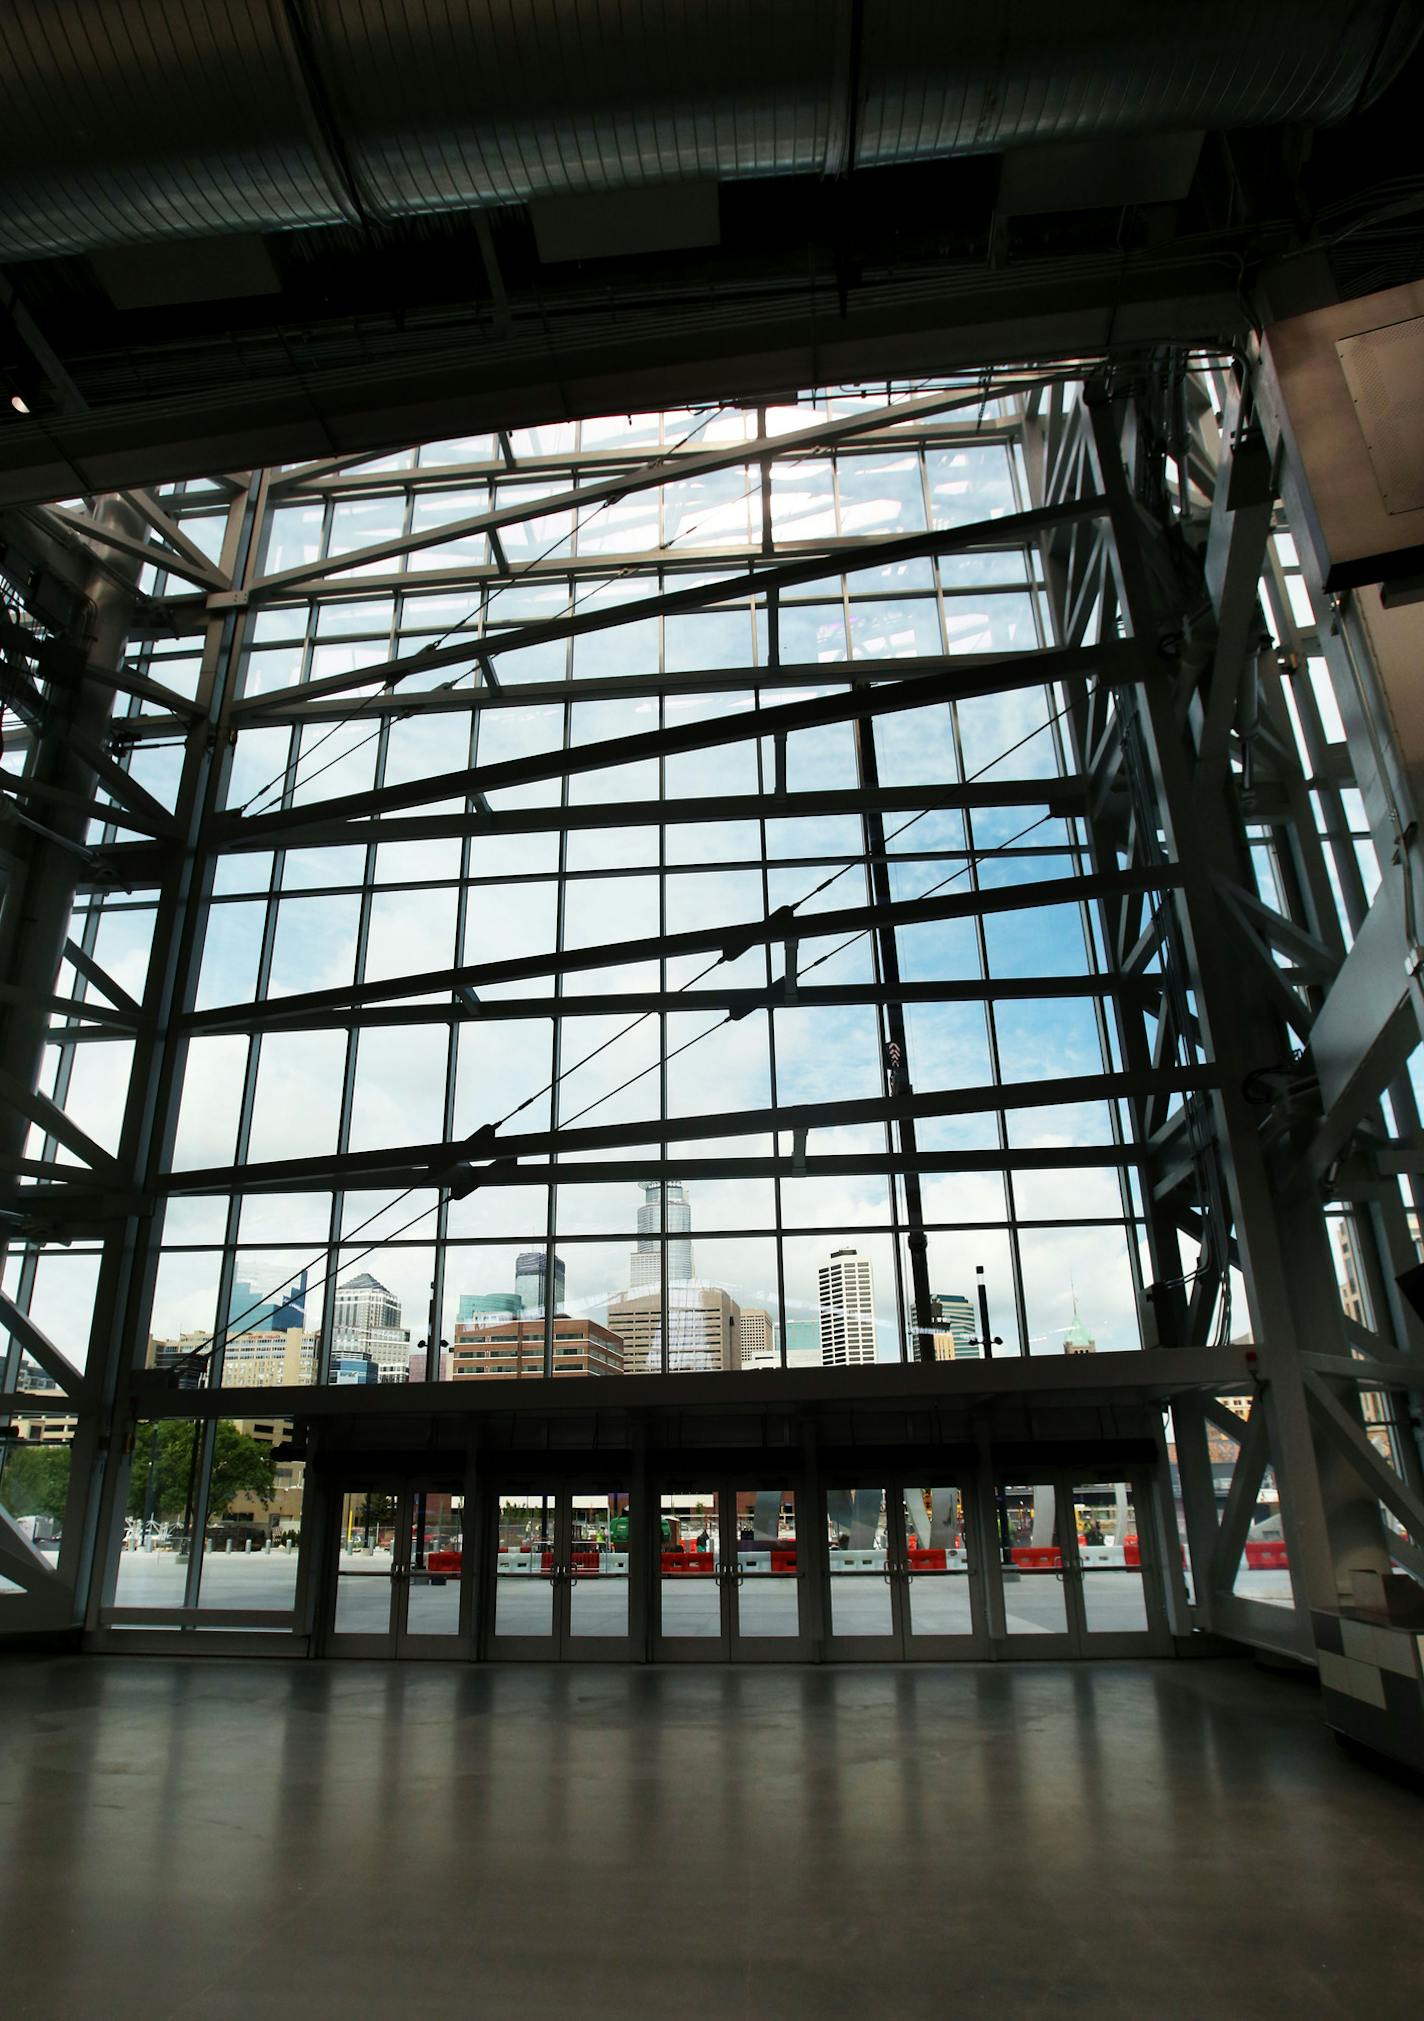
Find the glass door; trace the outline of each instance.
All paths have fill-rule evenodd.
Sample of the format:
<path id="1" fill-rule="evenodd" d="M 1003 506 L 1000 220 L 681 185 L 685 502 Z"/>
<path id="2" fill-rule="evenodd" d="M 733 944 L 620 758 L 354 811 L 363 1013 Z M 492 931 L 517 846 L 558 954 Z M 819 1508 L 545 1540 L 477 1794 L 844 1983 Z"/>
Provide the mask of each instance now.
<path id="1" fill-rule="evenodd" d="M 971 1562 L 963 1491 L 955 1485 L 925 1486 L 899 1483 L 884 1487 L 834 1481 L 826 1490 L 829 1572 L 829 1656 L 852 1660 L 943 1659 L 982 1656 L 988 1652 L 977 1565 Z"/>
<path id="2" fill-rule="evenodd" d="M 721 1484 L 698 1477 L 664 1482 L 657 1497 L 657 1574 L 655 1582 L 653 1646 L 658 1661 L 718 1662 L 730 1656 L 731 1583 L 735 1575 L 735 1523 L 723 1517 L 728 1504 Z"/>
<path id="3" fill-rule="evenodd" d="M 1004 1547 L 997 1572 L 1003 1601 L 1006 1651 L 1017 1657 L 1042 1655 L 1103 1656 L 1171 1653 L 1160 1571 L 1147 1522 L 1139 1524 L 1137 1511 L 1150 1509 L 1150 1482 L 1134 1475 L 1090 1481 L 1080 1472 L 1027 1483 L 1000 1483 L 998 1493 Z"/>
<path id="4" fill-rule="evenodd" d="M 847 1480 L 828 1483 L 825 1499 L 829 1572 L 828 1591 L 829 1655 L 851 1660 L 894 1660 L 903 1654 L 902 1612 L 894 1574 L 903 1557 L 898 1534 L 892 1537 L 897 1503 L 896 1491 L 890 1486 Z"/>
<path id="5" fill-rule="evenodd" d="M 1081 1653 L 1098 1655 L 1164 1653 L 1170 1648 L 1159 1570 L 1151 1546 L 1150 1524 L 1138 1520 L 1138 1509 L 1150 1510 L 1145 1483 L 1132 1478 L 1072 1482 L 1069 1497 L 1073 1519 L 1068 1539 L 1074 1562 L 1067 1582 L 1070 1612 Z"/>
<path id="6" fill-rule="evenodd" d="M 488 1653 L 498 1660 L 626 1660 L 634 1654 L 630 1602 L 636 1546 L 626 1485 L 546 1482 L 505 1489 L 495 1497 L 493 1603 Z"/>
<path id="7" fill-rule="evenodd" d="M 927 1660 L 984 1656 L 988 1648 L 983 1583 L 971 1542 L 970 1512 L 963 1488 L 950 1484 L 927 1486 L 912 1483 L 897 1490 L 898 1535 L 903 1538 L 904 1557 L 896 1565 L 896 1581 L 901 1607 L 903 1653 L 907 1658 Z"/>
<path id="8" fill-rule="evenodd" d="M 576 1484 L 561 1494 L 561 1504 L 567 1503 L 566 1525 L 567 1611 L 561 1654 L 575 1661 L 628 1660 L 634 1654 L 631 1603 L 633 1581 L 630 1575 L 637 1549 L 627 1486 Z"/>
<path id="9" fill-rule="evenodd" d="M 803 1661 L 809 1653 L 802 1588 L 805 1555 L 798 1542 L 799 1489 L 693 1477 L 663 1480 L 658 1493 L 659 1554 L 653 1645 L 658 1661 Z"/>
<path id="10" fill-rule="evenodd" d="M 450 1484 L 417 1484 L 401 1491 L 401 1526 L 405 1546 L 403 1575 L 396 1583 L 396 1655 L 411 1657 L 446 1657 L 469 1652 L 469 1585 L 465 1573 L 464 1496 Z"/>
<path id="11" fill-rule="evenodd" d="M 1074 1562 L 1070 1546 L 1065 1569 L 1066 1532 L 1071 1528 L 1071 1505 L 1055 1478 L 996 1482 L 997 1521 L 1000 1544 L 995 1576 L 1003 1610 L 1003 1649 L 1017 1658 L 1078 1654 L 1074 1623 L 1070 1621 L 1067 1580 Z"/>
<path id="12" fill-rule="evenodd" d="M 494 1497 L 493 1543 L 495 1556 L 488 1654 L 499 1659 L 556 1661 L 560 1653 L 559 1610 L 555 1602 L 562 1586 L 562 1556 L 565 1540 L 560 1531 L 559 1493 L 556 1486 L 547 1483 L 507 1488 Z"/>
<path id="13" fill-rule="evenodd" d="M 728 1632 L 731 1658 L 735 1661 L 805 1661 L 810 1647 L 803 1593 L 806 1553 L 798 1534 L 801 1500 L 800 1490 L 789 1486 L 749 1486 L 737 1481 L 723 1489 L 723 1510 L 736 1526 L 723 1547 L 724 1586 L 729 1602 Z"/>
<path id="14" fill-rule="evenodd" d="M 378 1657 L 445 1657 L 466 1653 L 469 1643 L 463 1496 L 452 1480 L 426 1480 L 413 1483 L 374 1480 L 343 1490 L 336 1507 L 332 1578 L 322 1646 L 331 1655 Z"/>

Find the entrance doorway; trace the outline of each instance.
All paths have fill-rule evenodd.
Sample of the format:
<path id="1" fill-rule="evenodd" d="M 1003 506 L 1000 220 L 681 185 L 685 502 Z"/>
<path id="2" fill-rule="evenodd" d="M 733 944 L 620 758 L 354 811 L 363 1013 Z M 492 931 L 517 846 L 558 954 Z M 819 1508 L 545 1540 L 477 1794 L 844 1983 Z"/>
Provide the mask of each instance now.
<path id="1" fill-rule="evenodd" d="M 824 1492 L 829 1569 L 828 1654 L 848 1660 L 940 1660 L 987 1655 L 988 1633 L 980 1568 L 973 1546 L 973 1500 L 958 1483 L 924 1486 L 917 1482 L 869 1483 L 858 1478 L 833 1480 Z"/>
<path id="2" fill-rule="evenodd" d="M 335 1500 L 322 1641 L 327 1654 L 352 1657 L 448 1658 L 470 1653 L 469 1596 L 465 1574 L 465 1500 L 458 1478 L 432 1477 L 411 1482 L 377 1478 L 344 1487 Z"/>
<path id="3" fill-rule="evenodd" d="M 1133 1474 L 1097 1480 L 1082 1471 L 1046 1474 L 1032 1481 L 996 1482 L 996 1521 L 1000 1547 L 994 1575 L 1003 1610 L 1003 1649 L 1015 1657 L 1168 1654 L 1171 1648 L 1159 1562 L 1154 1548 L 1146 1478 Z"/>
<path id="4" fill-rule="evenodd" d="M 626 1484 L 536 1480 L 502 1487 L 494 1497 L 489 1615 L 484 1652 L 497 1660 L 633 1660 L 636 1655 L 631 1599 L 637 1551 Z"/>
<path id="5" fill-rule="evenodd" d="M 805 1592 L 808 1553 L 798 1532 L 802 1498 L 799 1488 L 767 1481 L 689 1478 L 664 1481 L 657 1496 L 658 1571 L 655 1583 L 654 1652 L 658 1660 L 698 1662 L 805 1661 L 810 1649 Z"/>

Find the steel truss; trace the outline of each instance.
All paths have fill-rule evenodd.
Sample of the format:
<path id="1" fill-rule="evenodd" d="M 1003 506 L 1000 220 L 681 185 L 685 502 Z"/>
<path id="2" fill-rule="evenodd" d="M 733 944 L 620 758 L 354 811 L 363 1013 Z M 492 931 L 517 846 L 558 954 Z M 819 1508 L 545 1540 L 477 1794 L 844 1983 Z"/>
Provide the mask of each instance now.
<path id="1" fill-rule="evenodd" d="M 1380 993 L 1377 1025 L 1389 1024 L 1406 971 L 1389 886 L 1369 908 L 1341 799 L 1384 755 L 1362 737 L 1326 747 L 1305 649 L 1323 654 L 1344 697 L 1363 681 L 1335 625 L 1303 633 L 1282 588 L 1270 455 L 1251 409 L 1253 385 L 1220 378 L 1221 416 L 1172 359 L 1138 378 L 1034 397 L 1028 436 L 1045 503 L 1091 493 L 1107 498 L 1107 528 L 1066 526 L 1047 543 L 1061 637 L 1070 645 L 1118 633 L 1138 656 L 1130 684 L 1073 679 L 1073 746 L 1086 786 L 1093 863 L 1144 868 L 1168 855 L 1181 875 L 1160 902 L 1147 890 L 1103 901 L 1113 970 L 1152 990 L 1110 999 L 1128 1068 L 1215 1063 L 1214 1085 L 1173 1105 L 1163 1089 L 1127 1098 L 1144 1161 L 1148 1336 L 1164 1354 L 1211 1337 L 1249 1342 L 1257 1390 L 1247 1412 L 1198 1392 L 1172 1406 L 1198 1622 L 1222 1634 L 1311 1656 L 1322 1618 L 1354 1598 L 1356 1575 L 1401 1567 L 1424 1574 L 1416 1329 L 1391 1279 L 1417 1260 L 1417 1114 L 1402 1060 L 1420 1036 L 1415 1017 L 1394 1016 L 1387 1048 L 1368 1032 L 1336 1103 L 1316 1071 L 1314 1034 L 1336 1022 L 1339 992 L 1367 941 L 1390 941 L 1401 985 Z M 1275 1474 L 1296 1606 L 1294 1615 L 1233 1591 L 1266 1468 Z M 1348 1200 L 1371 1323 L 1345 1312 L 1324 1207 Z M 1212 1469 L 1211 1437 L 1236 1449 L 1224 1502 Z M 1413 1215 L 1390 1173 L 1408 1172 L 1415 1190 Z M 1263 898 L 1257 865 L 1268 860 L 1274 890 Z M 1295 710 L 1310 769 L 1291 730 Z M 1357 941 L 1347 957 L 1341 913 Z M 1392 1101 L 1396 1136 L 1378 1104 Z"/>
<path id="2" fill-rule="evenodd" d="M 1402 832 L 1408 801 L 1377 738 L 1327 746 L 1291 619 L 1273 586 L 1271 460 L 1250 417 L 1251 387 L 1223 377 L 1219 429 L 1203 382 L 1172 360 L 1084 390 L 1066 374 L 1007 374 L 987 425 L 984 387 L 940 389 L 910 401 L 728 446 L 588 458 L 577 484 L 339 556 L 263 574 L 259 538 L 274 503 L 355 496 L 374 482 L 345 459 L 222 480 L 223 537 L 215 560 L 184 532 L 178 501 L 135 492 L 90 514 L 52 508 L 26 522 L 29 551 L 70 574 L 90 606 L 56 639 L 5 636 L 7 801 L 26 822 L 10 856 L 0 1004 L 10 1024 L 0 1194 L 18 1270 L 0 1305 L 12 1344 L 0 1371 L 0 1409 L 34 1409 L 21 1362 L 44 1369 L 77 1429 L 58 1568 L 0 1518 L 0 1629 L 96 1623 L 120 1537 L 135 1417 L 156 1407 L 153 1376 L 138 1369 L 155 1283 L 163 1199 L 179 1193 L 231 1195 L 219 1308 L 227 1308 L 238 1192 L 335 1188 L 328 1253 L 340 1254 L 343 1188 L 447 1183 L 453 1166 L 501 1185 L 595 1184 L 633 1169 L 609 1154 L 639 1146 L 641 1174 L 781 1179 L 831 1170 L 893 1178 L 904 1206 L 912 1338 L 928 1332 L 921 1173 L 1098 1166 L 1118 1174 L 1126 1218 L 1143 1218 L 1150 1275 L 1140 1286 L 1146 1352 L 1129 1383 L 1171 1401 L 1197 1626 L 1309 1655 L 1312 1613 L 1336 1611 L 1355 1571 L 1424 1564 L 1413 1329 L 1392 1282 L 1416 1252 L 1397 1172 L 1419 1173 L 1417 1116 L 1403 1061 L 1417 1039 L 1418 990 L 1405 994 L 1323 1096 L 1297 1052 L 1355 989 L 1361 948 L 1399 954 L 1403 903 L 1394 885 L 1370 908 L 1351 850 L 1330 852 L 1353 784 Z M 679 1141 L 785 1131 L 792 1149 L 672 1160 L 644 1124 L 551 1128 L 456 1143 L 448 1101 L 443 1141 L 263 1164 L 244 1162 L 262 1032 L 335 1027 L 348 1035 L 342 1113 L 349 1119 L 357 1030 L 549 1016 L 549 997 L 479 999 L 482 986 L 553 977 L 560 1017 L 866 1003 L 903 1051 L 906 1003 L 1082 997 L 1094 1006 L 1111 1071 L 932 1095 L 888 1079 L 878 1100 L 726 1110 L 678 1120 Z M 725 819 L 852 813 L 864 823 L 869 903 L 648 937 L 199 1011 L 195 992 L 217 867 L 252 852 L 714 819 Z M 244 697 L 238 677 L 249 613 L 308 598 L 410 588 L 404 575 L 352 575 L 466 533 L 489 539 L 491 561 L 423 574 L 421 589 L 538 578 L 543 563 L 510 567 L 500 537 L 521 522 L 731 466 L 757 467 L 765 506 L 777 457 L 900 444 L 905 421 L 934 415 L 946 441 L 1021 441 L 1032 494 L 1011 517 L 893 539 L 775 541 L 767 510 L 760 545 L 658 553 L 650 562 L 703 578 L 625 603 L 430 645 L 346 672 Z M 408 716 L 451 720 L 543 702 L 814 684 L 844 689 L 639 735 L 299 803 L 287 767 L 270 812 L 226 808 L 231 749 L 240 731 L 308 729 L 364 716 L 377 737 Z M 1017 542 L 1041 544 L 1058 643 L 1032 654 L 794 665 L 778 652 L 779 597 L 834 572 Z M 896 711 L 1051 681 L 1064 696 L 1065 777 L 895 789 L 878 781 L 871 724 Z M 906 809 L 1040 807 L 1075 824 L 1062 878 L 989 888 L 966 851 L 967 893 L 897 902 L 885 877 L 885 819 Z M 768 612 L 769 667 L 502 686 L 505 655 L 638 619 L 756 601 Z M 1106 961 L 1086 978 L 902 980 L 894 948 L 898 926 L 1058 901 L 1094 914 Z M 759 737 L 772 756 L 759 794 L 643 807 L 491 808 L 490 792 Z M 184 1061 L 194 1038 L 228 1030 L 251 1035 L 238 1150 L 244 1169 L 171 1172 Z M 916 1120 L 1081 1099 L 1115 1104 L 1112 1142 L 1051 1152 L 920 1150 Z M 768 988 L 562 992 L 579 970 L 760 946 L 785 948 L 785 977 Z M 44 1245 L 102 1240 L 94 1322 L 83 1367 L 26 1312 Z M 73 894 L 157 892 L 153 950 L 140 1002 L 96 958 L 97 907 L 67 939 Z M 81 1047 L 132 1044 L 134 1065 L 116 1148 L 107 1151 L 64 1112 L 65 1091 Z M 1268 1608 L 1232 1590 L 1266 1467 L 1278 1483 L 1296 1608 Z M 836 722 L 855 725 L 861 765 L 856 786 L 788 791 L 787 738 Z M 871 984 L 814 984 L 797 973 L 800 941 L 843 931 L 870 935 L 877 959 Z M 153 639 L 202 628 L 193 696 L 119 664 L 122 633 Z M 1369 1319 L 1344 1314 L 1329 1245 L 1324 1203 L 1348 1202 Z M 194 1506 L 205 1506 L 216 1392 L 172 1389 L 161 1409 L 207 1427 L 195 1443 Z M 1366 708 L 1370 658 L 1344 612 L 1337 632 L 1310 640 Z M 885 1151 L 836 1156 L 813 1150 L 814 1132 L 851 1121 L 883 1126 Z M 171 806 L 141 784 L 145 752 L 181 750 Z M 595 580 L 650 556 L 550 560 L 546 572 Z M 1223 1507 L 1211 1466 L 1211 1433 L 1239 1451 Z M 497 474 L 542 477 L 569 457 L 518 462 L 504 439 Z M 411 474 L 412 486 L 496 474 L 484 465 Z M 433 1381 L 420 1401 L 434 1415 L 472 1409 Z M 52 1094 L 36 1092 L 43 1039 L 61 1059 Z M 201 1541 L 187 1571 L 185 1610 L 198 1605 Z M 49 937 L 20 950 L 17 922 L 37 918 Z M 1276 880 L 1268 903 L 1252 864 L 1265 851 Z M 1263 574 L 1281 649 L 1271 643 L 1260 604 Z M 1001 1378 L 1018 1395 L 1035 1379 L 1025 1366 Z M 1286 691 L 1313 761 L 1301 766 Z M 434 1226 L 438 1279 L 448 1203 Z M 145 711 L 109 718 L 119 694 Z M 1335 891 L 1355 939 L 1347 954 Z"/>

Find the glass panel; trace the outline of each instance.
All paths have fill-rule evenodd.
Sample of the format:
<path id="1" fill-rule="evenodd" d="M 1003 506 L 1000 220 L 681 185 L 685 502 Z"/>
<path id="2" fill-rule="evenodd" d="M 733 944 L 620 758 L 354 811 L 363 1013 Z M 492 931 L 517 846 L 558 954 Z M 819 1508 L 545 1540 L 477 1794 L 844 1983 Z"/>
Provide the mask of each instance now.
<path id="1" fill-rule="evenodd" d="M 193 1520 L 192 1501 L 202 1426 L 198 1420 L 140 1421 L 135 1430 L 124 1541 L 120 1557 L 114 1604 L 121 1607 L 183 1606 L 190 1561 Z"/>
<path id="2" fill-rule="evenodd" d="M 626 1492 L 614 1491 L 598 1494 L 576 1491 L 571 1498 L 570 1525 L 570 1632 L 573 1637 L 626 1637 L 629 1626 L 629 1500 Z"/>
<path id="3" fill-rule="evenodd" d="M 795 1490 L 772 1488 L 736 1492 L 737 1548 L 737 1628 L 742 1637 L 793 1637 L 799 1632 L 799 1589 Z"/>
<path id="4" fill-rule="evenodd" d="M 903 1497 L 907 1557 L 909 1610 L 908 1631 L 912 1636 L 970 1635 L 973 1631 L 963 1498 L 958 1487 L 905 1487 Z"/>
<path id="5" fill-rule="evenodd" d="M 14 1519 L 23 1535 L 53 1567 L 59 1555 L 69 1484 L 71 1458 L 69 1425 L 64 1418 L 20 1417 L 17 1426 L 20 1437 L 15 1444 L 0 1445 L 0 1509 Z"/>
<path id="6" fill-rule="evenodd" d="M 553 1610 L 556 1520 L 555 1497 L 550 1493 L 517 1492 L 499 1496 L 497 1507 L 497 1552 L 495 1594 L 495 1635 L 551 1637 L 555 1631 Z"/>
<path id="7" fill-rule="evenodd" d="M 277 1449 L 286 1444 L 292 1427 L 282 1418 L 219 1420 L 216 1432 L 198 1604 L 203 1607 L 287 1610 L 294 1605 L 304 1489 L 304 1462 L 277 1456 Z"/>
<path id="8" fill-rule="evenodd" d="M 662 1495 L 660 1509 L 659 1621 L 663 1636 L 718 1637 L 721 1632 L 721 1590 L 717 1574 L 722 1564 L 718 1493 L 712 1488 L 691 1488 Z"/>
<path id="9" fill-rule="evenodd" d="M 837 1486 L 827 1490 L 827 1511 L 832 1635 L 888 1638 L 894 1630 L 891 1591 L 887 1569 L 887 1496 L 884 1487 Z"/>
<path id="10" fill-rule="evenodd" d="M 334 1626 L 337 1633 L 386 1634 L 391 1627 L 392 1576 L 398 1507 L 396 1496 L 376 1488 L 362 1488 L 347 1493 L 342 1500 Z"/>
<path id="11" fill-rule="evenodd" d="M 456 1635 L 459 1631 L 461 1576 L 463 1564 L 463 1497 L 435 1489 L 416 1488 L 412 1497 L 406 1632 L 412 1635 Z"/>
<path id="12" fill-rule="evenodd" d="M 1280 1500 L 1273 1469 L 1267 1465 L 1261 1481 L 1241 1557 L 1232 1584 L 1233 1593 L 1273 1606 L 1291 1609 L 1295 1603 L 1281 1513 Z M 1224 1499 L 1237 1459 L 1237 1449 L 1225 1434 L 1212 1425 L 1207 1434 L 1219 1501 Z M 1238 1407 L 1232 1399 L 1222 1399 L 1228 1408 Z"/>
<path id="13" fill-rule="evenodd" d="M 1148 1622 L 1137 1522 L 1130 1483 L 1113 1481 L 1074 1487 L 1073 1508 L 1082 1572 L 1082 1587 L 1087 1630 L 1090 1634 L 1147 1630 Z"/>
<path id="14" fill-rule="evenodd" d="M 1006 1632 L 1009 1636 L 1067 1632 L 1066 1594 L 1059 1541 L 1056 1489 L 1049 1483 L 1007 1485 L 1001 1492 L 1001 1532 L 1006 1527 L 1010 1546 L 1003 1569 Z"/>

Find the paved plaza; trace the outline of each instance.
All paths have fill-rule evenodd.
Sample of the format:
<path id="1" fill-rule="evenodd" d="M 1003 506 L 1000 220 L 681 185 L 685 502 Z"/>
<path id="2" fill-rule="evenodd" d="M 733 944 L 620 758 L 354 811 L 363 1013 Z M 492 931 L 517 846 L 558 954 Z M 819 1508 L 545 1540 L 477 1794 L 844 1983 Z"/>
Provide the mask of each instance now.
<path id="1" fill-rule="evenodd" d="M 205 1607 L 286 1610 L 295 1603 L 297 1564 L 296 1550 L 275 1549 L 252 1553 L 210 1551 L 203 1565 L 199 1604 Z M 389 1552 L 342 1554 L 336 1627 L 343 1633 L 380 1634 L 388 1628 L 392 1590 Z M 874 1640 L 890 1633 L 890 1588 L 882 1572 L 833 1574 L 830 1581 L 831 1625 L 835 1638 Z M 917 1573 L 909 1579 L 910 1622 L 914 1635 L 968 1635 L 971 1625 L 968 1573 Z M 1134 1568 L 1102 1568 L 1084 1573 L 1084 1596 L 1090 1633 L 1137 1631 L 1147 1626 L 1141 1578 Z M 121 1557 L 116 1603 L 126 1607 L 182 1606 L 188 1564 L 171 1551 L 126 1550 Z M 736 1590 L 739 1632 L 745 1637 L 790 1635 L 796 1633 L 797 1581 L 794 1576 L 747 1573 Z M 1004 1584 L 1006 1623 L 1010 1637 L 1063 1631 L 1067 1588 L 1055 1572 L 1011 1576 Z M 680 1576 L 659 1581 L 662 1632 L 684 1638 L 719 1634 L 719 1591 L 715 1578 Z M 575 1581 L 569 1606 L 572 1636 L 617 1637 L 627 1633 L 627 1579 L 597 1575 Z M 551 1633 L 553 1583 L 532 1575 L 504 1575 L 496 1581 L 497 1634 L 536 1637 Z M 459 1583 L 414 1580 L 410 1586 L 407 1627 L 412 1633 L 454 1635 L 458 1629 Z M 1291 1603 L 1287 1571 L 1243 1571 L 1235 1589 L 1251 1598 L 1289 1607 Z"/>

